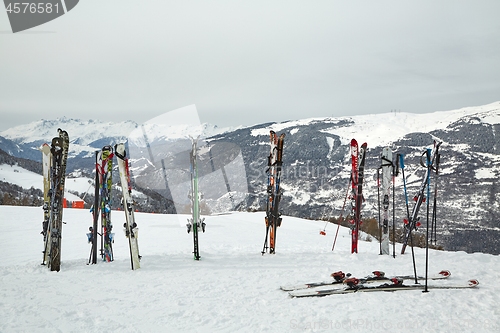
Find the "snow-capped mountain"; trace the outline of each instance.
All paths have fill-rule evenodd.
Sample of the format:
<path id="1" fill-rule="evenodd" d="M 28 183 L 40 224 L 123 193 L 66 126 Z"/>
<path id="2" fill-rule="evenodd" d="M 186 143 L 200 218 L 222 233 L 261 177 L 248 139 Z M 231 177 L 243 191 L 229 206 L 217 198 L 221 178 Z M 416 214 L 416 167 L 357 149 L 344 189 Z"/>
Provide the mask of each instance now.
<path id="1" fill-rule="evenodd" d="M 0 144 L 3 150 L 13 156 L 41 161 L 41 156 L 38 148 L 44 143 L 50 143 L 51 139 L 57 135 L 57 128 L 65 129 L 70 135 L 69 159 L 73 162 L 68 163 L 68 172 L 80 169 L 86 170 L 91 167 L 91 162 L 95 151 L 105 146 L 127 141 L 133 133 L 143 133 L 136 130 L 140 127 L 145 127 L 148 134 L 154 138 L 158 137 L 164 140 L 174 140 L 187 137 L 188 134 L 199 133 L 196 135 L 211 136 L 226 131 L 214 125 L 206 124 L 199 124 L 168 126 L 160 126 L 153 122 L 148 122 L 140 126 L 135 122 L 130 120 L 119 122 L 104 122 L 97 120 L 85 120 L 62 117 L 54 120 L 41 120 L 11 128 L 0 132 Z"/>
<path id="2" fill-rule="evenodd" d="M 437 185 L 437 209 L 438 243 L 447 249 L 500 253 L 500 213 L 498 179 L 500 172 L 500 137 L 496 135 L 500 126 L 500 101 L 488 105 L 424 114 L 395 113 L 331 118 L 315 118 L 277 123 L 270 123 L 232 130 L 222 130 L 207 124 L 161 126 L 157 121 L 141 125 L 128 121 L 114 124 L 61 118 L 55 121 L 41 121 L 0 132 L 0 139 L 11 154 L 40 161 L 40 154 L 35 148 L 55 136 L 59 127 L 68 131 L 71 139 L 68 171 L 81 170 L 91 173 L 94 165 L 93 152 L 105 145 L 120 142 L 127 138 L 136 145 L 130 150 L 131 166 L 136 182 L 175 204 L 176 197 L 186 197 L 184 189 L 178 191 L 167 188 L 166 183 L 177 184 L 185 183 L 185 171 L 190 143 L 186 136 L 202 135 L 207 146 L 220 148 L 219 162 L 212 156 L 206 158 L 208 170 L 206 175 L 222 169 L 224 178 L 207 178 L 205 193 L 209 184 L 221 183 L 224 191 L 209 193 L 205 199 L 208 212 L 215 213 L 227 210 L 265 210 L 267 157 L 269 153 L 269 130 L 286 133 L 283 157 L 282 185 L 284 192 L 280 207 L 284 214 L 315 219 L 339 217 L 346 194 L 350 175 L 350 165 L 348 144 L 353 137 L 360 143 L 367 142 L 368 146 L 365 175 L 363 218 L 378 218 L 377 177 L 382 147 L 388 146 L 392 148 L 395 157 L 397 153 L 405 155 L 405 173 L 410 200 L 416 192 L 425 171 L 419 164 L 424 149 L 433 147 L 434 140 L 442 141 L 440 175 L 431 181 L 432 190 Z M 395 221 L 399 227 L 406 213 L 402 176 L 398 175 L 395 186 Z M 177 155 L 182 157 L 183 167 L 175 166 L 179 174 L 172 181 L 173 167 L 169 169 Z M 420 212 L 422 222 L 426 223 L 426 206 Z M 149 169 L 157 170 L 153 178 L 148 178 Z M 221 200 L 214 200 L 209 196 L 217 192 Z"/>
<path id="3" fill-rule="evenodd" d="M 57 134 L 57 129 L 62 128 L 73 135 L 70 143 L 82 145 L 90 145 L 96 141 L 102 140 L 104 135 L 110 137 L 126 137 L 131 131 L 137 127 L 136 123 L 132 121 L 125 121 L 116 123 L 110 122 L 102 122 L 98 120 L 85 120 L 64 117 L 54 120 L 41 120 L 11 128 L 0 133 L 0 135 L 13 141 L 19 144 L 31 143 L 41 141 L 45 142 Z"/>
<path id="4" fill-rule="evenodd" d="M 103 122 L 96 120 L 82 120 L 63 117 L 55 120 L 41 120 L 11 128 L 0 133 L 0 136 L 13 142 L 16 146 L 11 146 L 4 150 L 13 156 L 27 158 L 35 160 L 40 160 L 40 154 L 38 149 L 42 144 L 50 141 L 54 136 L 57 136 L 57 129 L 61 128 L 67 131 L 70 135 L 70 148 L 69 157 L 78 157 L 83 158 L 92 156 L 94 151 L 101 148 L 104 145 L 117 141 L 122 141 L 126 140 L 128 134 L 138 126 L 134 121 L 125 121 L 116 123 L 108 122 Z"/>
<path id="5" fill-rule="evenodd" d="M 270 129 L 286 133 L 283 161 L 282 186 L 285 192 L 281 204 L 284 213 L 296 216 L 312 218 L 327 218 L 340 216 L 350 176 L 349 152 L 347 143 L 353 138 L 368 144 L 365 172 L 364 204 L 362 212 L 364 218 L 378 218 L 377 170 L 381 164 L 380 158 L 382 147 L 389 145 L 395 153 L 405 154 L 405 172 L 410 200 L 417 191 L 425 171 L 420 165 L 420 159 L 426 148 L 432 148 L 434 140 L 442 141 L 440 174 L 437 182 L 431 181 L 432 190 L 437 183 L 437 213 L 438 242 L 448 249 L 500 253 L 500 228 L 497 178 L 500 172 L 500 137 L 496 135 L 500 126 L 500 101 L 488 105 L 420 115 L 400 113 L 333 118 L 320 118 L 260 125 L 225 134 L 213 139 L 233 141 L 242 148 L 249 184 L 250 199 L 247 206 L 263 210 L 266 190 L 264 173 L 268 151 L 268 134 Z M 400 175 L 396 180 L 396 223 L 401 227 L 406 212 L 402 179 Z M 420 210 L 421 222 L 426 223 L 426 206 Z"/>

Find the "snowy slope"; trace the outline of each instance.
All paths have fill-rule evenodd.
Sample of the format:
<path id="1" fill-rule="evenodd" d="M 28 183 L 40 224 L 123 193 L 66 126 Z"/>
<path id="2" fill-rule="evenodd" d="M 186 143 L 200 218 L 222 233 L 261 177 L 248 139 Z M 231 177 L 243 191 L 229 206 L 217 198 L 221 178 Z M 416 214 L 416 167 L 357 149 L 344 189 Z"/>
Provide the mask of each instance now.
<path id="1" fill-rule="evenodd" d="M 359 115 L 346 117 L 326 118 L 314 118 L 278 123 L 273 124 L 269 126 L 252 130 L 252 135 L 257 136 L 259 135 L 268 136 L 270 128 L 277 132 L 289 130 L 292 135 L 296 133 L 298 126 L 306 126 L 309 124 L 317 122 L 331 124 L 333 128 L 322 131 L 326 133 L 336 134 L 342 138 L 342 144 L 348 144 L 354 136 L 358 142 L 368 142 L 370 147 L 391 145 L 394 142 L 410 133 L 417 132 L 429 132 L 437 130 L 444 130 L 451 124 L 464 117 L 478 117 L 483 122 L 490 124 L 500 124 L 500 102 L 495 102 L 487 105 L 468 107 L 455 110 L 445 111 L 438 111 L 430 113 L 420 114 L 398 112 L 394 113 Z M 342 127 L 337 125 L 342 123 Z M 350 124 L 345 125 L 346 122 Z"/>
<path id="2" fill-rule="evenodd" d="M 119 227 L 124 221 L 124 212 L 114 211 L 112 215 L 116 233 L 114 262 L 86 266 L 90 249 L 85 237 L 92 215 L 84 210 L 65 209 L 61 272 L 55 273 L 40 265 L 42 256 L 41 221 L 41 208 L 0 206 L 1 226 L 0 243 L 5 254 L 0 264 L 0 332 L 166 332 L 395 332 L 498 332 L 500 327 L 498 282 L 500 278 L 500 256 L 476 253 L 430 251 L 430 272 L 448 269 L 453 273 L 449 280 L 434 283 L 455 284 L 477 277 L 481 285 L 475 290 L 434 290 L 425 294 L 419 291 L 403 291 L 392 293 L 364 293 L 305 299 L 292 299 L 278 289 L 280 285 L 326 280 L 331 272 L 342 270 L 361 277 L 376 269 L 391 274 L 412 273 L 411 255 L 392 257 L 378 255 L 378 243 L 361 241 L 359 255 L 350 254 L 350 237 L 346 229 L 341 228 L 335 251 L 330 251 L 336 226 L 328 225 L 326 237 L 318 235 L 324 223 L 283 216 L 283 226 L 278 230 L 276 255 L 260 255 L 264 237 L 264 213 L 240 213 L 207 217 L 207 232 L 200 236 L 201 261 L 192 261 L 192 236 L 186 233 L 183 216 L 137 213 L 136 218 L 140 229 L 139 244 L 142 257 L 141 270 L 131 271 L 126 240 Z M 424 250 L 415 250 L 420 274 L 424 272 Z M 13 228 L 10 221 L 24 221 Z"/>
<path id="3" fill-rule="evenodd" d="M 10 139 L 18 143 L 27 143 L 39 141 L 48 141 L 58 134 L 57 129 L 61 128 L 65 130 L 69 133 L 72 144 L 78 138 L 77 144 L 82 145 L 86 145 L 100 139 L 105 135 L 109 137 L 126 137 L 131 131 L 137 127 L 136 123 L 132 121 L 114 122 L 104 122 L 97 120 L 82 120 L 63 117 L 53 120 L 41 120 L 22 125 L 17 126 L 4 131 L 0 132 L 0 136 Z"/>
<path id="4" fill-rule="evenodd" d="M 92 157 L 95 150 L 105 145 L 126 141 L 127 139 L 138 140 L 144 140 L 143 127 L 149 140 L 165 139 L 170 140 L 187 137 L 187 134 L 207 136 L 211 136 L 232 130 L 228 128 L 219 128 L 214 125 L 200 123 L 195 106 L 191 105 L 180 109 L 164 113 L 146 122 L 140 126 L 132 120 L 127 120 L 119 122 L 105 122 L 95 119 L 86 120 L 63 117 L 53 120 L 44 119 L 26 124 L 17 126 L 0 132 L 0 136 L 13 141 L 25 155 L 21 157 L 38 160 L 38 155 L 33 156 L 33 152 L 44 142 L 49 142 L 54 137 L 58 135 L 58 128 L 62 128 L 69 133 L 70 139 L 69 158 L 80 157 Z M 7 151 L 14 156 L 19 154 L 15 151 Z"/>
<path id="5" fill-rule="evenodd" d="M 30 171 L 16 165 L 12 165 L 0 164 L 0 180 L 17 185 L 25 189 L 29 189 L 32 187 L 39 189 L 43 191 L 43 179 L 42 175 Z M 83 177 L 77 178 L 66 178 L 65 185 L 65 198 L 70 201 L 82 200 L 77 196 L 67 191 L 75 191 L 81 193 L 94 193 L 94 187 L 90 185 L 91 179 Z"/>
<path id="6" fill-rule="evenodd" d="M 43 188 L 43 179 L 42 175 L 32 172 L 23 168 L 19 166 L 15 165 L 0 164 L 0 180 L 6 182 L 17 185 L 23 188 L 28 189 L 37 184 L 41 184 L 34 187 L 41 189 Z"/>

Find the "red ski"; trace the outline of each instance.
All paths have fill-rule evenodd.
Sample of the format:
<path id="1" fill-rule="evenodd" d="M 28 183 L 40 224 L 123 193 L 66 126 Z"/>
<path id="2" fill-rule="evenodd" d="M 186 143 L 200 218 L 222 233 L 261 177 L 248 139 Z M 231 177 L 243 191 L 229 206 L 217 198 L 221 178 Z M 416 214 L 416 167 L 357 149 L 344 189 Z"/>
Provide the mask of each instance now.
<path id="1" fill-rule="evenodd" d="M 351 253 L 357 253 L 357 249 L 358 237 L 356 225 L 356 216 L 357 206 L 356 208 L 357 201 L 356 197 L 357 195 L 358 173 L 358 158 L 359 150 L 357 141 L 353 138 L 351 141 L 351 162 L 352 166 L 351 175 L 351 184 L 352 188 L 350 197 L 351 201 L 351 210 L 353 214 L 353 219 L 350 221 L 352 225 L 351 230 L 352 242 Z"/>
<path id="2" fill-rule="evenodd" d="M 268 248 L 270 254 L 275 254 L 276 236 L 277 229 L 281 224 L 282 219 L 279 209 L 279 204 L 281 199 L 282 191 L 280 187 L 283 147 L 285 134 L 283 133 L 278 137 L 276 133 L 271 130 L 270 133 L 270 154 L 268 158 L 268 168 L 266 171 L 268 175 L 268 183 L 267 192 L 268 196 L 265 221 L 266 225 L 266 236 L 263 249 L 261 253 L 265 254 Z"/>

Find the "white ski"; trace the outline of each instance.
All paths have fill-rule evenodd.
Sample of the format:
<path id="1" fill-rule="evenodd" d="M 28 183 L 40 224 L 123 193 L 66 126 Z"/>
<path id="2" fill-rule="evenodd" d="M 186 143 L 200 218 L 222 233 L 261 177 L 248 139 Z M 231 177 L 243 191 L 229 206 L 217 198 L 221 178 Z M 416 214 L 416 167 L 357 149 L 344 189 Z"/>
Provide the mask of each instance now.
<path id="1" fill-rule="evenodd" d="M 42 165 L 43 181 L 44 203 L 43 202 L 44 219 L 42 223 L 42 233 L 44 242 L 43 259 L 42 265 L 44 265 L 49 261 L 50 248 L 51 242 L 49 225 L 50 215 L 50 193 L 49 195 L 51 184 L 50 176 L 51 166 L 51 160 L 52 158 L 50 146 L 45 142 L 41 148 L 42 156 Z"/>
<path id="2" fill-rule="evenodd" d="M 124 143 L 120 143 L 115 146 L 115 154 L 117 158 L 118 165 L 123 198 L 123 207 L 126 217 L 126 223 L 124 224 L 125 234 L 129 241 L 130 254 L 131 258 L 131 266 L 132 270 L 139 269 L 140 267 L 140 258 L 138 244 L 138 230 L 136 222 L 135 224 L 134 211 L 134 205 L 131 193 L 132 187 L 131 189 L 129 166 L 129 161 L 126 152 Z"/>
<path id="3" fill-rule="evenodd" d="M 381 161 L 382 177 L 383 211 L 382 229 L 381 246 L 381 250 L 382 254 L 389 255 L 389 223 L 388 219 L 389 213 L 390 191 L 392 171 L 392 152 L 389 147 L 385 147 L 382 151 Z"/>

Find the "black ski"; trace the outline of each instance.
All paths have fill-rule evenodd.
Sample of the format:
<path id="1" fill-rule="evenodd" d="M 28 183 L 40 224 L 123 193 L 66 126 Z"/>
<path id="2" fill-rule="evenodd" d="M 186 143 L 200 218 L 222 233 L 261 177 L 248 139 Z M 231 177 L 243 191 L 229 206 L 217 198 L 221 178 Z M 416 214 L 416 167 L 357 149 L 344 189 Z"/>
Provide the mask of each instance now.
<path id="1" fill-rule="evenodd" d="M 108 145 L 103 147 L 100 153 L 100 167 L 99 165 L 100 173 L 100 193 L 101 227 L 101 256 L 103 261 L 109 262 L 114 260 L 112 244 L 114 240 L 114 234 L 112 231 L 113 226 L 111 220 L 111 201 L 112 179 L 113 159 L 114 155 L 112 147 Z"/>
<path id="2" fill-rule="evenodd" d="M 89 229 L 89 233 L 87 233 L 88 243 L 91 243 L 91 252 L 90 252 L 88 264 L 92 263 L 93 264 L 97 264 L 97 236 L 99 212 L 100 207 L 99 202 L 99 192 L 100 194 L 99 187 L 100 189 L 99 181 L 100 183 L 98 159 L 99 153 L 100 152 L 96 151 L 95 156 L 95 166 L 94 199 L 94 203 L 91 209 L 92 214 L 93 218 L 93 225 Z"/>
<path id="3" fill-rule="evenodd" d="M 48 233 L 50 237 L 47 241 L 46 250 L 48 254 L 48 266 L 51 271 L 60 271 L 61 257 L 62 222 L 66 165 L 69 146 L 69 137 L 66 131 L 58 129 L 59 136 L 52 139 L 51 149 L 52 161 L 51 159 L 50 186 L 50 211 L 48 229 Z"/>

